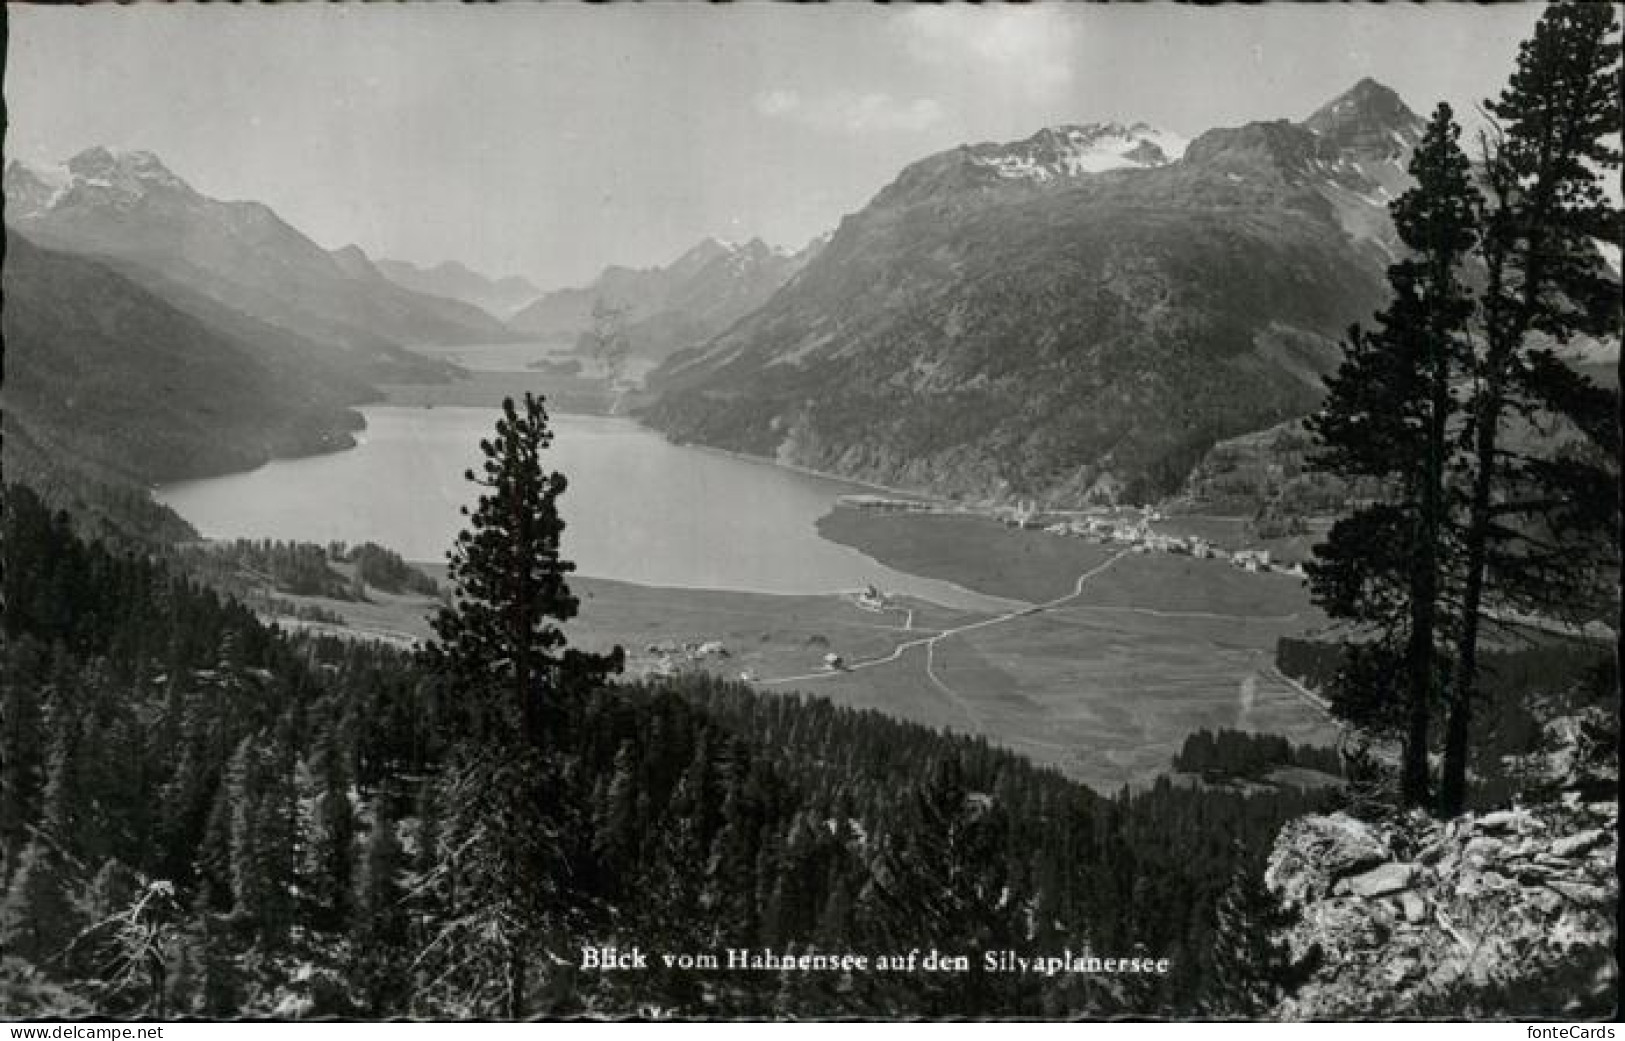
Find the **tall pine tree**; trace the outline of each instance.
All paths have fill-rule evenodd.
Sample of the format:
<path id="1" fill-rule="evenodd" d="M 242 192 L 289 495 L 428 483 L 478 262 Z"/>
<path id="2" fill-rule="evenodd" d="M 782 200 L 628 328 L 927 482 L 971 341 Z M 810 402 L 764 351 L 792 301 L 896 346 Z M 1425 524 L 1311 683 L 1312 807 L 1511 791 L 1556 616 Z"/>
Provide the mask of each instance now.
<path id="1" fill-rule="evenodd" d="M 588 843 L 579 807 L 587 803 L 587 792 L 573 792 L 562 734 L 579 714 L 581 700 L 622 667 L 621 649 L 602 656 L 568 648 L 559 624 L 573 618 L 579 606 L 566 581 L 575 566 L 561 556 L 562 520 L 556 503 L 568 485 L 565 476 L 544 468 L 541 455 L 553 442 L 543 399 L 527 393 L 521 408 L 507 398 L 493 438 L 482 439 L 483 465 L 465 476 L 483 490 L 449 557 L 455 601 L 434 620 L 436 639 L 425 656 L 460 709 L 462 744 L 444 778 L 445 847 L 451 860 L 440 867 L 458 880 L 452 918 L 464 944 L 485 943 L 502 982 L 502 1014 L 515 1019 L 526 1015 L 534 950 L 566 918 L 573 904 L 569 880 Z"/>
<path id="2" fill-rule="evenodd" d="M 505 400 L 494 438 L 480 441 L 485 458 L 479 473 L 469 469 L 464 476 L 483 490 L 475 510 L 462 510 L 468 521 L 449 556 L 449 576 L 455 590 L 453 605 L 442 610 L 433 623 L 437 639 L 428 650 L 429 661 L 455 682 L 457 695 L 469 701 L 468 737 L 508 743 L 516 733 L 527 746 L 540 747 L 547 741 L 543 726 L 583 693 L 599 687 L 624 661 L 619 648 L 605 656 L 568 649 L 559 624 L 574 617 L 580 604 L 566 582 L 576 565 L 561 556 L 560 545 L 564 524 L 556 503 L 569 484 L 563 474 L 544 469 L 541 456 L 553 441 L 542 397 L 526 394 L 521 415 L 511 398 Z"/>
<path id="3" fill-rule="evenodd" d="M 1609 482 L 1619 479 L 1608 461 L 1618 450 L 1617 434 L 1607 418 L 1617 409 L 1617 395 L 1610 396 L 1572 373 L 1550 348 L 1578 333 L 1617 335 L 1620 326 L 1619 285 L 1606 271 L 1593 240 L 1621 245 L 1621 215 L 1605 196 L 1603 177 L 1620 166 L 1621 76 L 1617 7 L 1607 3 L 1558 3 L 1545 9 L 1532 38 L 1523 44 L 1509 86 L 1487 108 L 1497 122 L 1485 142 L 1487 196 L 1481 252 L 1486 272 L 1479 351 L 1475 355 L 1461 477 L 1470 490 L 1463 539 L 1462 618 L 1439 796 L 1440 814 L 1453 815 L 1464 807 L 1471 722 L 1481 666 L 1479 648 L 1492 578 L 1512 592 L 1547 592 L 1549 601 L 1576 593 L 1602 569 L 1584 552 L 1588 542 L 1613 542 L 1617 567 L 1617 533 Z M 1571 454 L 1556 460 L 1519 450 L 1507 435 L 1543 412 L 1564 415 L 1604 449 L 1595 463 Z M 1537 529 L 1556 530 L 1558 537 L 1542 538 Z"/>
<path id="4" fill-rule="evenodd" d="M 1373 331 L 1351 330 L 1344 364 L 1329 382 L 1328 399 L 1309 425 L 1319 442 L 1316 464 L 1345 474 L 1380 479 L 1390 491 L 1384 500 L 1361 509 L 1335 525 L 1309 569 L 1315 598 L 1333 617 L 1350 620 L 1377 635 L 1364 655 L 1390 658 L 1382 664 L 1403 678 L 1399 706 L 1371 697 L 1371 670 L 1346 672 L 1334 702 L 1347 719 L 1369 728 L 1398 730 L 1404 745 L 1400 800 L 1410 806 L 1428 802 L 1430 722 L 1442 686 L 1440 600 L 1445 594 L 1453 540 L 1447 462 L 1458 406 L 1452 387 L 1470 354 L 1465 335 L 1474 304 L 1461 276 L 1460 262 L 1477 241 L 1473 223 L 1479 201 L 1449 105 L 1439 105 L 1409 163 L 1416 184 L 1390 206 L 1396 232 L 1410 253 L 1387 270 L 1394 297 Z"/>

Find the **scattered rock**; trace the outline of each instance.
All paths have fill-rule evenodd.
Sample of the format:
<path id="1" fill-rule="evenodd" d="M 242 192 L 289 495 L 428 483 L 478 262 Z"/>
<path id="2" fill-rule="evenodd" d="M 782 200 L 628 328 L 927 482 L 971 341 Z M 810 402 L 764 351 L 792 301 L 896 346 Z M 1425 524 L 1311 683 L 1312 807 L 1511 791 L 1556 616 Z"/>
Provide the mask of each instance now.
<path id="1" fill-rule="evenodd" d="M 1554 879 L 1546 882 L 1546 886 L 1571 902 L 1582 907 L 1599 907 L 1605 904 L 1610 896 L 1609 890 L 1592 884 Z"/>
<path id="2" fill-rule="evenodd" d="M 1554 1012 L 1540 1005 L 1547 981 L 1574 979 L 1575 996 L 1598 1006 L 1611 999 L 1618 970 L 1611 957 L 1617 887 L 1613 874 L 1615 806 L 1593 807 L 1582 798 L 1579 806 L 1552 801 L 1439 824 L 1412 815 L 1386 825 L 1368 824 L 1339 815 L 1302 818 L 1281 829 L 1265 880 L 1276 893 L 1300 903 L 1298 921 L 1283 935 L 1294 958 L 1318 947 L 1324 958 L 1316 974 L 1275 1012 L 1280 1019 L 1428 1018 L 1463 995 L 1498 1003 L 1490 1006 L 1507 1015 Z"/>
<path id="3" fill-rule="evenodd" d="M 1397 987 L 1405 982 L 1422 974 L 1422 967 L 1416 959 L 1411 957 L 1401 957 L 1390 961 L 1384 971 L 1386 981 L 1390 987 Z"/>
<path id="4" fill-rule="evenodd" d="M 1521 898 L 1532 909 L 1537 913 L 1548 918 L 1555 918 L 1565 906 L 1565 899 L 1557 893 L 1542 884 L 1537 886 L 1524 889 Z"/>
<path id="5" fill-rule="evenodd" d="M 1481 832 L 1505 832 L 1509 831 L 1524 832 L 1532 829 L 1538 824 L 1526 810 L 1502 810 L 1486 814 L 1476 820 L 1476 829 Z"/>
<path id="6" fill-rule="evenodd" d="M 1371 826 L 1340 812 L 1329 815 L 1305 817 L 1289 822 L 1278 837 L 1265 874 L 1265 883 L 1289 905 L 1300 904 L 1329 895 L 1339 880 L 1361 873 L 1387 860 L 1388 850 Z"/>
<path id="7" fill-rule="evenodd" d="M 1516 872 L 1516 877 L 1518 881 L 1527 885 L 1537 885 L 1553 877 L 1556 872 L 1552 867 L 1536 863 L 1520 865 Z"/>
<path id="8" fill-rule="evenodd" d="M 1376 868 L 1347 880 L 1349 891 L 1354 895 L 1368 899 L 1386 895 L 1409 889 L 1414 881 L 1416 870 L 1414 863 L 1384 863 Z"/>
<path id="9" fill-rule="evenodd" d="M 1600 829 L 1590 829 L 1559 839 L 1551 844 L 1550 852 L 1554 857 L 1571 858 L 1588 851 L 1603 842 L 1606 836 Z"/>

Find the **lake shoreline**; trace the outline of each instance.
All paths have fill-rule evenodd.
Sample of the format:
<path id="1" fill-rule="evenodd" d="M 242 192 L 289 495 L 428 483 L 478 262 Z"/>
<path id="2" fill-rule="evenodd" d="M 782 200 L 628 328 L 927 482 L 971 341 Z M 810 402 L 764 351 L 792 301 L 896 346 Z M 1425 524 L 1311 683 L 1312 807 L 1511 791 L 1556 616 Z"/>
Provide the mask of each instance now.
<path id="1" fill-rule="evenodd" d="M 817 523 L 843 495 L 864 491 L 864 485 L 804 473 L 761 459 L 677 445 L 628 417 L 562 412 L 553 423 L 556 438 L 545 463 L 572 480 L 561 510 L 571 528 L 564 547 L 586 574 L 662 587 L 768 593 L 837 594 L 871 586 L 953 607 L 992 610 L 1011 606 L 1008 597 L 990 596 L 952 582 L 893 569 L 868 554 L 820 536 Z M 362 408 L 368 424 L 351 450 L 280 460 L 235 475 L 159 486 L 154 495 L 208 537 L 279 538 L 310 542 L 376 542 L 411 560 L 436 560 L 452 545 L 462 522 L 456 511 L 476 494 L 462 479 L 496 418 L 486 404 L 426 408 L 382 403 Z"/>
<path id="2" fill-rule="evenodd" d="M 547 462 L 566 474 L 564 556 L 582 567 L 569 578 L 581 611 L 562 626 L 572 646 L 588 650 L 626 649 L 629 680 L 697 670 L 790 696 L 809 695 L 942 729 L 975 733 L 1103 792 L 1161 776 L 1187 733 L 1225 726 L 1281 733 L 1298 742 L 1326 740 L 1326 721 L 1271 673 L 1276 641 L 1308 624 L 1302 589 L 1280 576 L 1252 576 L 1215 562 L 1159 555 L 1111 555 L 1087 542 L 1007 527 L 975 508 L 903 514 L 840 507 L 840 494 L 865 490 L 930 501 L 927 497 L 710 446 L 676 445 L 630 416 L 557 409 L 555 429 L 566 428 Z M 374 537 L 443 583 L 451 534 L 463 522 L 449 508 L 469 495 L 460 474 L 494 421 L 495 400 L 437 406 L 381 402 L 364 407 L 370 421 L 355 448 L 269 465 L 271 472 L 204 490 L 201 506 L 224 511 L 200 529 L 234 538 L 230 521 L 303 542 L 401 530 L 406 541 Z M 428 637 L 437 599 L 376 596 L 369 603 L 314 602 L 347 621 L 320 631 L 411 646 Z M 853 593 L 871 582 L 888 595 L 884 604 L 865 604 Z M 489 375 L 481 394 L 513 384 Z M 965 597 L 920 595 L 951 588 Z M 750 588 L 754 573 L 775 588 Z"/>

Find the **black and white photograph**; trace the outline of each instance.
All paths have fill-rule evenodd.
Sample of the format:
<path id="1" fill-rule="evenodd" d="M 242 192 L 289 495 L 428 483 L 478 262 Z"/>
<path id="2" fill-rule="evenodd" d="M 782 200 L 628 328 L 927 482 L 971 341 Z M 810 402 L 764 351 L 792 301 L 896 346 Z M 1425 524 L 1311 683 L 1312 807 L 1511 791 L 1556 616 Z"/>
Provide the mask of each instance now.
<path id="1" fill-rule="evenodd" d="M 1622 9 L 1617 3 L 420 3 L 5 4 L 0 719 L 0 1022 L 994 1021 L 1507 1022 L 1587 1024 L 1618 1012 Z"/>

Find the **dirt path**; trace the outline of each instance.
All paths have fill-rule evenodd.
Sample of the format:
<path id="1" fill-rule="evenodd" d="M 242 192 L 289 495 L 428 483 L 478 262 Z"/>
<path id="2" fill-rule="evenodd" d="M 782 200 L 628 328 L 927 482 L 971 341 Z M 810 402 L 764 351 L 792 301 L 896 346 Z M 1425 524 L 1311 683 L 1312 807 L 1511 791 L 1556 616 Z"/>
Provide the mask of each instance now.
<path id="1" fill-rule="evenodd" d="M 1076 605 L 1067 609 L 1068 612 L 1094 612 L 1138 614 L 1152 617 L 1172 619 L 1186 618 L 1225 621 L 1273 623 L 1287 623 L 1300 621 L 1300 611 L 1285 615 L 1247 615 L 1202 611 L 1167 611 L 1149 608 L 1118 606 Z"/>
<path id="2" fill-rule="evenodd" d="M 1275 665 L 1268 665 L 1268 673 L 1284 684 L 1301 698 L 1329 718 L 1334 718 L 1329 700 L 1316 693 L 1285 674 Z"/>
<path id="3" fill-rule="evenodd" d="M 925 670 L 927 679 L 964 711 L 974 727 L 980 727 L 981 720 L 969 703 L 936 675 L 934 668 L 934 653 L 936 645 L 953 636 L 1006 623 L 1013 620 L 1053 610 L 1079 597 L 1088 581 L 1104 571 L 1128 554 L 1129 550 L 1121 550 L 1104 562 L 1080 574 L 1074 584 L 1072 592 L 1049 601 L 1024 607 L 974 622 L 949 628 L 932 634 L 900 643 L 887 655 L 855 662 L 839 670 L 829 670 L 784 677 L 767 678 L 755 681 L 763 685 L 778 685 L 818 680 L 896 662 L 909 650 L 918 647 L 926 647 Z M 904 628 L 913 628 L 911 613 Z"/>

